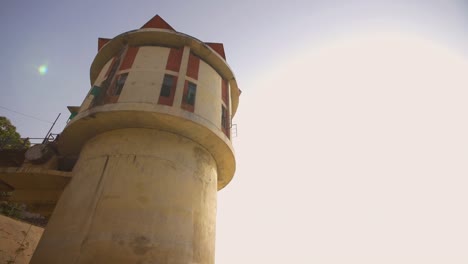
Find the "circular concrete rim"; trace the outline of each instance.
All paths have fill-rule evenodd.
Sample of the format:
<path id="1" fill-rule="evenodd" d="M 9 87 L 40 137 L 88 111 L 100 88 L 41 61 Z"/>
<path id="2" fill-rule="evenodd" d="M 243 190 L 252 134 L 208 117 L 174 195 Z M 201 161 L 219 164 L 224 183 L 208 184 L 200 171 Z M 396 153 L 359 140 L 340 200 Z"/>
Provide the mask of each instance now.
<path id="1" fill-rule="evenodd" d="M 112 130 L 130 128 L 137 128 L 156 129 L 173 133 L 186 137 L 204 147 L 213 157 L 217 163 L 218 179 L 218 190 L 222 189 L 232 180 L 236 168 L 234 151 L 229 139 L 211 123 L 190 112 L 180 109 L 159 105 L 135 103 L 118 103 L 99 106 L 80 113 L 70 122 L 61 134 L 58 143 L 58 149 L 60 154 L 66 156 L 78 156 L 86 141 L 101 133 Z"/>
<path id="2" fill-rule="evenodd" d="M 232 104 L 232 116 L 233 118 L 238 108 L 240 92 L 233 72 L 225 60 L 220 55 L 207 45 L 201 41 L 193 37 L 186 34 L 170 30 L 150 28 L 146 28 L 123 33 L 117 36 L 104 45 L 99 51 L 91 65 L 90 74 L 91 85 L 93 85 L 101 70 L 109 60 L 123 48 L 127 45 L 134 46 L 164 46 L 182 48 L 180 47 L 189 46 L 192 52 L 198 56 L 204 61 L 214 68 L 221 76 L 229 81 Z"/>

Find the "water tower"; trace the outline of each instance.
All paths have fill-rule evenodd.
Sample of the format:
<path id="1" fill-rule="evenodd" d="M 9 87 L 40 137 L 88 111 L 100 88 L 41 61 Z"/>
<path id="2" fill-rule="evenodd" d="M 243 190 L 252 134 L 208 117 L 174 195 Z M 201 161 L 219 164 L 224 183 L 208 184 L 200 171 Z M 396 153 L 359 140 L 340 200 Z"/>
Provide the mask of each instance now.
<path id="1" fill-rule="evenodd" d="M 99 50 L 90 69 L 91 88 L 80 107 L 69 107 L 72 113 L 71 119 L 57 141 L 57 149 L 61 159 L 75 160 L 71 180 L 62 193 L 31 262 L 36 263 L 214 263 L 215 233 L 217 191 L 225 187 L 233 177 L 235 169 L 235 159 L 230 136 L 231 119 L 237 109 L 240 92 L 233 73 L 226 61 L 223 45 L 219 43 L 206 43 L 188 35 L 176 31 L 159 16 L 155 16 L 141 28 L 121 34 L 112 39 L 98 39 Z"/>

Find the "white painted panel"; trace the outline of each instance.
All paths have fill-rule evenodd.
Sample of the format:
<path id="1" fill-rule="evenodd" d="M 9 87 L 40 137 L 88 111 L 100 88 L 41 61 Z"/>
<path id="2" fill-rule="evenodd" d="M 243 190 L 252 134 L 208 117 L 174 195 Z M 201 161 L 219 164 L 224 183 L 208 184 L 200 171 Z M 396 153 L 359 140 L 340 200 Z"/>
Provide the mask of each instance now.
<path id="1" fill-rule="evenodd" d="M 142 69 L 165 70 L 166 65 L 170 50 L 169 48 L 152 46 L 146 46 L 144 47 L 140 47 L 136 56 L 132 68 L 134 70 Z"/>
<path id="2" fill-rule="evenodd" d="M 164 72 L 160 71 L 131 71 L 128 76 L 118 101 L 120 103 L 125 102 L 148 103 L 157 103 L 159 95 L 163 80 Z"/>
<path id="3" fill-rule="evenodd" d="M 208 120 L 212 123 L 218 128 L 221 129 L 221 107 L 222 103 L 221 92 L 221 76 L 210 66 L 206 63 L 204 61 L 200 60 L 199 72 L 198 77 L 197 90 L 195 108 L 195 114 L 196 114 Z"/>
<path id="4" fill-rule="evenodd" d="M 169 48 L 148 46 L 150 47 L 140 47 L 128 76 L 118 101 L 120 103 L 124 102 L 157 103 L 165 72 L 165 69 L 170 50 Z"/>

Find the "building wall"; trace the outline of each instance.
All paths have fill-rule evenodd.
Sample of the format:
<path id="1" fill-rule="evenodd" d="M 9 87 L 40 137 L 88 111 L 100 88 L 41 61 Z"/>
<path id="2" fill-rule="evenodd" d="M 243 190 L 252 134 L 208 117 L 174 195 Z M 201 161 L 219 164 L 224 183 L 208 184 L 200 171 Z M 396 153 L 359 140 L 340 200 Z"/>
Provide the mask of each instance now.
<path id="1" fill-rule="evenodd" d="M 4 216 L 0 214 L 0 263 L 11 264 L 28 264 L 43 232 L 43 228 L 39 227 Z"/>

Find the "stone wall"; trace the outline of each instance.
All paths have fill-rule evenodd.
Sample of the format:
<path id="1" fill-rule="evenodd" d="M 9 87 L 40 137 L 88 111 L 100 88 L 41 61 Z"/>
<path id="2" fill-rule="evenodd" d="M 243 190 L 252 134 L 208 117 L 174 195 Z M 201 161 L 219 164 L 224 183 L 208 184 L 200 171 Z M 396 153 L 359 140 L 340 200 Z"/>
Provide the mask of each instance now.
<path id="1" fill-rule="evenodd" d="M 0 264 L 28 264 L 35 249 L 42 235 L 44 228 L 39 227 L 4 216 L 0 214 Z"/>

